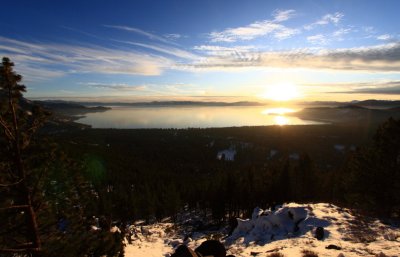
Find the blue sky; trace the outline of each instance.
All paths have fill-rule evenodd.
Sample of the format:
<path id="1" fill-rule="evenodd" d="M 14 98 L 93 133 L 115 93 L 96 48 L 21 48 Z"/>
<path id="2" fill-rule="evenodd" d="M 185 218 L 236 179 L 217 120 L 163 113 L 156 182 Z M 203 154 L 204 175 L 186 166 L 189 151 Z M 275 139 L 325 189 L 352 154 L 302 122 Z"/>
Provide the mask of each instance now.
<path id="1" fill-rule="evenodd" d="M 400 39 L 398 11 L 400 7 L 400 1 L 193 1 L 153 0 L 129 1 L 21 1 L 15 0 L 2 3 L 2 14 L 0 18 L 0 55 L 10 57 L 16 64 L 16 70 L 24 76 L 24 81 L 28 88 L 27 97 L 34 97 L 116 101 L 180 100 L 261 100 L 267 98 L 278 100 L 277 95 L 296 91 L 292 98 L 300 100 L 344 100 L 377 98 L 382 99 L 400 99 Z"/>

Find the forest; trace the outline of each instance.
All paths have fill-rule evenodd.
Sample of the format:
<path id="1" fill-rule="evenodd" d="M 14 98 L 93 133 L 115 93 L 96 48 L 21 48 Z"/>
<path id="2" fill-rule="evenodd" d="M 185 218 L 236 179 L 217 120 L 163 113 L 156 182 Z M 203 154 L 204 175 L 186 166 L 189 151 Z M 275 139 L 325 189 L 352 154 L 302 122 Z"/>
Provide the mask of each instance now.
<path id="1" fill-rule="evenodd" d="M 398 219 L 400 213 L 400 121 L 390 118 L 385 123 L 362 126 L 358 124 L 248 127 L 198 129 L 95 129 L 61 123 L 55 126 L 57 120 L 50 110 L 22 98 L 26 87 L 20 84 L 22 77 L 12 70 L 13 65 L 6 57 L 0 67 L 1 84 L 0 91 L 1 136 L 0 179 L 0 218 L 3 225 L 0 229 L 0 256 L 8 256 L 12 253 L 27 252 L 33 256 L 50 256 L 62 249 L 65 256 L 123 256 L 122 242 L 124 226 L 142 219 L 149 223 L 160 221 L 166 218 L 173 220 L 183 211 L 193 211 L 208 217 L 211 223 L 217 226 L 225 226 L 232 217 L 248 217 L 255 206 L 266 208 L 287 202 L 328 202 L 343 206 L 350 206 L 362 212 L 381 217 Z M 94 232 L 90 229 L 96 219 L 100 220 L 100 226 L 105 229 Z M 115 225 L 122 229 L 122 233 L 110 233 L 108 229 Z"/>

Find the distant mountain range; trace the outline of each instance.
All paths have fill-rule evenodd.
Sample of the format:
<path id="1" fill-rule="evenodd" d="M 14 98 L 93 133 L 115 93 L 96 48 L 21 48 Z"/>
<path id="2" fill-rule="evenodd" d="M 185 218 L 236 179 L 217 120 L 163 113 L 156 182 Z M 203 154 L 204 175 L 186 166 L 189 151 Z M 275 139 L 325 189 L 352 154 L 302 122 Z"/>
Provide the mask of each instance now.
<path id="1" fill-rule="evenodd" d="M 226 102 L 200 101 L 162 101 L 140 102 L 99 102 L 52 100 L 47 100 L 43 101 L 34 101 L 50 108 L 65 109 L 85 109 L 86 107 L 95 108 L 90 110 L 102 110 L 98 107 L 111 106 L 122 106 L 145 107 L 156 107 L 179 106 L 253 106 L 278 105 L 275 103 L 270 103 L 250 101 Z M 329 101 L 300 102 L 296 103 L 298 104 L 306 106 L 330 106 L 334 107 L 336 106 L 357 105 L 357 106 L 373 108 L 373 107 L 380 108 L 400 107 L 400 101 L 376 100 L 372 99 L 370 100 L 345 102 Z"/>
<path id="2" fill-rule="evenodd" d="M 40 105 L 46 109 L 47 109 L 58 114 L 69 115 L 82 115 L 87 113 L 96 112 L 101 112 L 106 111 L 111 109 L 110 107 L 98 106 L 86 106 L 80 103 L 75 102 L 55 101 L 33 101 L 33 103 Z"/>
<path id="3" fill-rule="evenodd" d="M 289 114 L 305 120 L 312 120 L 333 123 L 380 123 L 386 120 L 390 117 L 396 118 L 400 118 L 400 101 L 372 100 L 364 101 L 338 102 L 304 102 L 300 104 L 305 107 L 302 111 Z M 98 112 L 103 112 L 109 110 L 114 106 L 133 107 L 185 107 L 189 106 L 200 107 L 213 106 L 217 107 L 232 106 L 266 106 L 262 103 L 246 101 L 236 102 L 214 102 L 180 101 L 161 101 L 128 103 L 124 102 L 111 103 L 95 102 L 74 102 L 55 100 L 47 101 L 34 101 L 34 102 L 59 115 L 73 116 L 76 117 L 87 113 Z"/>
<path id="4" fill-rule="evenodd" d="M 380 100 L 371 99 L 367 100 L 359 101 L 355 100 L 347 102 L 329 101 L 319 101 L 307 102 L 303 102 L 299 103 L 302 105 L 309 106 L 330 106 L 334 107 L 341 106 L 354 105 L 363 107 L 374 108 L 385 108 L 396 107 L 400 107 L 400 101 L 396 100 Z"/>
<path id="5" fill-rule="evenodd" d="M 359 106 L 370 107 L 400 107 L 400 101 L 379 100 L 369 99 L 371 100 L 357 101 L 352 101 L 351 103 Z"/>
<path id="6" fill-rule="evenodd" d="M 215 102 L 205 101 L 207 102 L 199 101 L 153 101 L 151 102 L 114 102 L 110 103 L 98 102 L 79 102 L 79 104 L 90 106 L 95 106 L 93 105 L 100 106 L 98 105 L 105 106 L 122 106 L 143 107 L 157 107 L 180 106 L 261 106 L 265 104 L 257 102 L 246 101 L 232 102 Z"/>
<path id="7" fill-rule="evenodd" d="M 298 112 L 290 114 L 302 119 L 309 120 L 314 120 L 332 123 L 343 123 L 362 124 L 381 123 L 390 118 L 390 117 L 398 119 L 400 118 L 400 107 L 382 108 L 383 107 L 390 107 L 391 103 L 386 103 L 384 106 L 383 102 L 376 101 L 372 102 L 375 105 L 372 107 L 381 107 L 379 108 L 371 108 L 370 101 L 363 101 L 367 102 L 370 108 L 362 106 L 359 102 L 356 104 L 349 104 L 333 107 L 314 107 L 306 108 Z M 366 106 L 363 102 L 362 104 Z"/>

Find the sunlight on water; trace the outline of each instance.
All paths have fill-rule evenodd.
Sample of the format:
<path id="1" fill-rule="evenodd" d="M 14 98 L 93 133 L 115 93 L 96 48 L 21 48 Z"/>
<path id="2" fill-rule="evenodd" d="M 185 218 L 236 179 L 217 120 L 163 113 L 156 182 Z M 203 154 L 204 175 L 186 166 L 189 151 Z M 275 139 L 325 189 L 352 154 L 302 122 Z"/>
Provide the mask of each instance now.
<path id="1" fill-rule="evenodd" d="M 289 116 L 284 114 L 295 111 L 294 109 L 284 108 L 268 108 L 257 106 L 245 107 L 241 106 L 225 107 L 199 107 L 195 106 L 191 107 L 173 106 L 175 107 L 114 107 L 110 111 L 95 113 L 88 113 L 85 117 L 78 120 L 78 122 L 90 125 L 94 128 L 190 128 L 226 127 L 241 126 L 287 125 L 295 125 L 320 124 L 319 122 L 304 120 L 297 118 L 294 113 Z"/>

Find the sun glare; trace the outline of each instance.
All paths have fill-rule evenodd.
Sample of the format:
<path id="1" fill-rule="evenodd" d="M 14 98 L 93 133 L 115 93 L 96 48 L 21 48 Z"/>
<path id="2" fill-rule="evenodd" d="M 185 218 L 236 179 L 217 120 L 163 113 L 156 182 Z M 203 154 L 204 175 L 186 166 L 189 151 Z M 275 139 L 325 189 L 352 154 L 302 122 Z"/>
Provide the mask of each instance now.
<path id="1" fill-rule="evenodd" d="M 284 126 L 282 125 L 287 125 L 289 124 L 289 120 L 286 117 L 282 116 L 276 116 L 274 119 L 275 124 L 277 125 Z"/>
<path id="2" fill-rule="evenodd" d="M 261 113 L 265 115 L 283 115 L 288 113 L 292 113 L 296 111 L 295 110 L 290 108 L 285 108 L 279 107 L 281 108 L 269 108 L 262 111 Z"/>
<path id="3" fill-rule="evenodd" d="M 296 85 L 292 83 L 282 83 L 278 84 L 270 85 L 267 90 L 266 90 L 262 96 L 263 98 L 272 100 L 277 101 L 287 101 L 292 100 L 300 96 L 299 92 Z"/>

